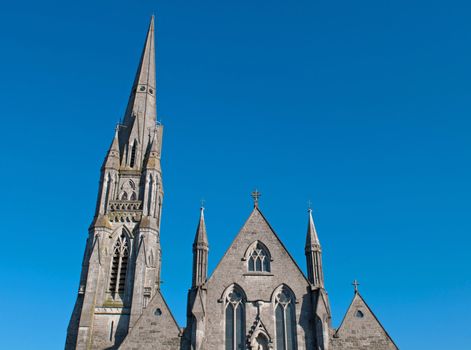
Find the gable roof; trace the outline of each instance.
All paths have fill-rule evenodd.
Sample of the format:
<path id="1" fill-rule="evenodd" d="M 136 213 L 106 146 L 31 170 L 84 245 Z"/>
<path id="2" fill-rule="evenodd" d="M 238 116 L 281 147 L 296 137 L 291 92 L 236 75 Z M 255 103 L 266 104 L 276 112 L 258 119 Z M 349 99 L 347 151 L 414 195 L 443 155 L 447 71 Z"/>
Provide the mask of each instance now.
<path id="1" fill-rule="evenodd" d="M 181 330 L 163 297 L 159 289 L 149 303 L 124 340 L 119 349 L 133 349 L 138 345 L 140 349 L 147 349 L 170 350 L 179 348 L 181 339 Z"/>
<path id="2" fill-rule="evenodd" d="M 213 277 L 215 273 L 218 269 L 221 263 L 226 257 L 237 240 L 239 236 L 243 233 L 245 228 L 250 225 L 251 221 L 254 219 L 255 215 L 260 215 L 260 216 L 280 245 L 299 272 L 305 280 L 307 285 L 310 284 L 306 276 L 292 256 L 287 249 L 266 218 L 261 211 L 258 206 L 254 206 L 254 208 L 248 218 L 245 222 L 242 227 L 232 241 L 228 248 L 225 252 L 222 258 L 221 258 L 209 277 L 208 282 Z"/>
<path id="3" fill-rule="evenodd" d="M 394 342 L 373 312 L 357 290 L 355 292 L 353 299 L 339 327 L 334 334 L 334 338 L 342 338 L 347 332 L 349 338 L 353 337 L 357 338 L 365 336 L 364 332 L 366 329 L 372 333 L 369 338 L 377 337 L 378 338 L 382 336 L 389 344 L 391 349 L 398 349 L 397 345 Z M 373 334 L 376 330 L 380 330 L 382 334 L 377 333 Z M 363 322 L 367 322 L 369 323 L 367 327 L 364 326 Z M 358 311 L 361 314 L 357 315 Z"/>

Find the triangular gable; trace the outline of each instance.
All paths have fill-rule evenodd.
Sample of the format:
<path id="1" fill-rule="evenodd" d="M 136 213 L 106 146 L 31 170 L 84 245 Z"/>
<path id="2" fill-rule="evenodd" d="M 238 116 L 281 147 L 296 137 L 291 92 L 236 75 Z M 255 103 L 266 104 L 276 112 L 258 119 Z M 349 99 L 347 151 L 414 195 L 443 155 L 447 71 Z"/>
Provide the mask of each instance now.
<path id="1" fill-rule="evenodd" d="M 349 344 L 359 350 L 367 349 L 386 350 L 397 350 L 398 348 L 392 339 L 372 311 L 358 292 L 356 292 L 340 326 L 337 330 L 334 336 L 334 343 L 344 344 L 344 347 Z"/>
<path id="2" fill-rule="evenodd" d="M 284 282 L 285 278 L 288 274 L 292 277 L 292 281 L 297 280 L 296 284 L 300 286 L 299 282 L 304 287 L 309 286 L 309 282 L 304 274 L 283 243 L 273 229 L 258 207 L 255 207 L 223 256 L 207 281 L 208 285 L 212 284 L 217 275 L 218 280 L 222 279 L 227 280 L 226 276 L 230 276 L 234 283 L 239 283 L 238 277 L 243 274 L 247 275 L 246 265 L 247 263 L 244 258 L 246 254 L 246 250 L 253 242 L 258 240 L 267 245 L 270 250 L 272 265 L 271 273 L 277 281 Z M 272 266 L 277 266 L 277 274 Z M 275 258 L 273 252 L 279 252 Z M 278 266 L 282 260 L 284 265 Z M 298 298 L 303 292 L 298 294 Z"/>
<path id="3" fill-rule="evenodd" d="M 148 305 L 144 310 L 142 314 L 128 334 L 119 349 L 133 349 L 137 348 L 145 350 L 149 349 L 166 350 L 179 350 L 181 340 L 180 333 L 180 329 L 177 323 L 163 297 L 159 290 L 158 290 Z"/>

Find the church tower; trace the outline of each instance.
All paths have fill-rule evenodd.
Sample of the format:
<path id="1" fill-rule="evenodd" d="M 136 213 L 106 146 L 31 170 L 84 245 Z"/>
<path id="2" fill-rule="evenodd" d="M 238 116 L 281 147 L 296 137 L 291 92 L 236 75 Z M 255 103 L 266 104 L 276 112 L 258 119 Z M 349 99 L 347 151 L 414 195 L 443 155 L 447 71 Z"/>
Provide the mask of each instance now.
<path id="1" fill-rule="evenodd" d="M 77 299 L 67 332 L 66 349 L 116 349 L 136 323 L 151 299 L 159 292 L 161 256 L 160 241 L 160 223 L 163 195 L 162 176 L 160 162 L 163 129 L 156 119 L 156 95 L 154 29 L 154 18 L 152 17 L 137 71 L 122 124 L 117 126 L 110 148 L 106 155 L 102 166 L 95 217 L 90 227 L 85 249 Z"/>

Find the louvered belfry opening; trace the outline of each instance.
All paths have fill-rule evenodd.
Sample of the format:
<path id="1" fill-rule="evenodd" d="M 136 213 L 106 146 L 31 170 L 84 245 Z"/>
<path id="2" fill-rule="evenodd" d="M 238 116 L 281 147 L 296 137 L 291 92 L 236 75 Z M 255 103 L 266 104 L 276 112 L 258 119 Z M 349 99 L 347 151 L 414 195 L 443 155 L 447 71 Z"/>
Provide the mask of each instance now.
<path id="1" fill-rule="evenodd" d="M 118 238 L 115 244 L 113 251 L 113 255 L 111 265 L 109 288 L 108 290 L 114 300 L 118 298 L 123 299 L 124 295 L 127 269 L 129 253 L 128 245 L 125 233 L 123 232 Z"/>

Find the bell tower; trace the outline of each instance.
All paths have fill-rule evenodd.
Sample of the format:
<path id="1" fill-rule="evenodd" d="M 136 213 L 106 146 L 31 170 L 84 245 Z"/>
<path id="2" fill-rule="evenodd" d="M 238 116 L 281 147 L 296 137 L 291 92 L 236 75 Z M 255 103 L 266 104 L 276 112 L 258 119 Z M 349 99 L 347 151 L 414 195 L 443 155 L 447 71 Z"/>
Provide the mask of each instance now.
<path id="1" fill-rule="evenodd" d="M 160 224 L 163 195 L 162 175 L 160 163 L 163 127 L 157 123 L 156 110 L 155 54 L 154 39 L 154 17 L 152 17 L 137 71 L 122 124 L 116 127 L 113 139 L 102 165 L 95 216 L 90 226 L 84 254 L 77 298 L 67 332 L 66 349 L 115 349 L 119 346 L 147 306 L 149 301 L 159 291 L 161 258 L 160 239 Z"/>

